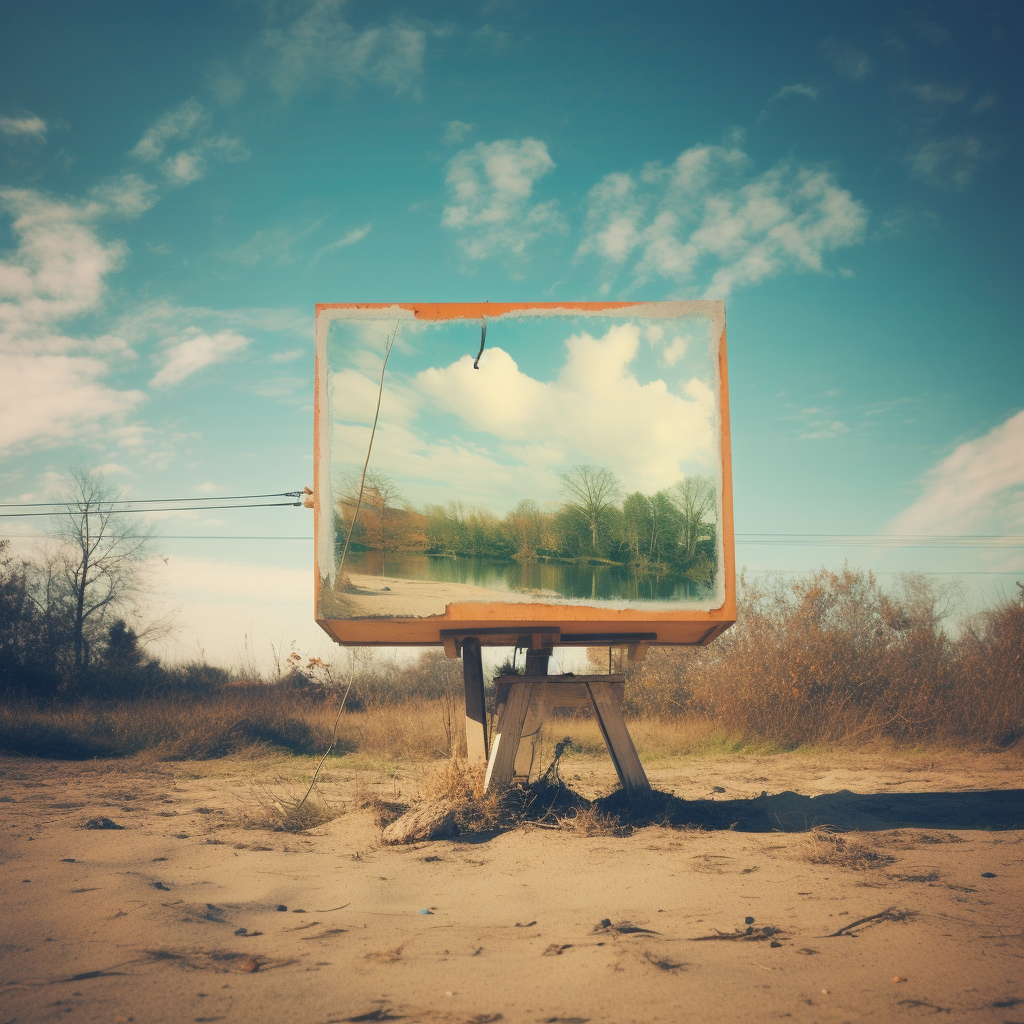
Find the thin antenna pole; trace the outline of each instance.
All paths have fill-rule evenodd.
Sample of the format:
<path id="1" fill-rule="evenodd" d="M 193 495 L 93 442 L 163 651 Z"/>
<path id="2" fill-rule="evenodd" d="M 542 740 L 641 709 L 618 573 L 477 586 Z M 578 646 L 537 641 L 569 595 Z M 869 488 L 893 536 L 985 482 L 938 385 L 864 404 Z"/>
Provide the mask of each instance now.
<path id="1" fill-rule="evenodd" d="M 337 579 L 341 579 L 343 568 L 361 505 L 364 489 L 364 484 L 378 420 L 383 391 L 385 373 L 388 360 L 399 326 L 397 321 L 395 327 L 385 346 L 384 358 L 382 367 L 377 402 L 366 455 L 362 469 L 356 507 L 349 528 L 338 568 Z"/>

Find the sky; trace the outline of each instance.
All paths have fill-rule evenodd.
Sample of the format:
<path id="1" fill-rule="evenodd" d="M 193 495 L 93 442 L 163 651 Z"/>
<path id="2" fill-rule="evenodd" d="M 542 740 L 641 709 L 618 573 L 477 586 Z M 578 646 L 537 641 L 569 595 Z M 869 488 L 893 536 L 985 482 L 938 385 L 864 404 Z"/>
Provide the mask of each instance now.
<path id="1" fill-rule="evenodd" d="M 531 0 L 419 4 L 186 0 L 173 4 L 4 0 L 0 53 L 0 501 L 53 501 L 79 459 L 137 498 L 283 492 L 312 483 L 313 306 L 317 302 L 724 299 L 728 329 L 737 562 L 753 571 L 843 565 L 962 574 L 976 605 L 1013 593 L 1024 567 L 1022 541 L 902 546 L 878 536 L 1024 536 L 1024 359 L 1018 302 L 1021 261 L 1021 5 L 1017 3 L 542 3 Z M 176 655 L 230 663 L 252 650 L 321 650 L 313 609 L 311 512 L 293 507 L 160 515 L 152 594 L 177 616 Z M 41 520 L 4 519 L 0 532 L 27 548 Z"/>

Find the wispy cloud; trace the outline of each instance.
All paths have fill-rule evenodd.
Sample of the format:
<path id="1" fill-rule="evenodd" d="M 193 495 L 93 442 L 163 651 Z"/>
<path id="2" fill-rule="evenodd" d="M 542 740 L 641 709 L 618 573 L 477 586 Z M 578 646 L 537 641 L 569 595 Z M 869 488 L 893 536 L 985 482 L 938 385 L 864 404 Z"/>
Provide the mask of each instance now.
<path id="1" fill-rule="evenodd" d="M 519 140 L 507 139 L 477 144 L 456 154 L 448 163 L 446 180 L 451 194 L 452 204 L 445 207 L 442 219 L 443 227 L 458 233 L 460 246 L 467 257 L 476 261 L 497 255 L 510 259 L 523 256 L 527 248 L 542 235 L 563 228 L 564 224 L 555 201 L 532 203 L 533 190 L 537 181 L 556 167 L 545 143 L 532 137 Z"/>
<path id="2" fill-rule="evenodd" d="M 608 175 L 589 192 L 584 240 L 578 248 L 578 258 L 593 255 L 603 258 L 613 275 L 626 270 L 637 284 L 656 276 L 682 283 L 706 283 L 705 295 L 721 299 L 738 286 L 750 285 L 786 270 L 824 272 L 824 253 L 863 240 L 868 211 L 826 171 L 781 164 L 758 175 L 750 175 L 747 155 L 738 149 L 699 145 L 683 152 L 672 165 L 648 164 L 639 175 L 619 172 Z"/>
<path id="3" fill-rule="evenodd" d="M 1024 530 L 1024 411 L 1020 411 L 980 438 L 961 444 L 924 475 L 920 497 L 889 524 L 885 532 L 915 534 L 951 534 L 971 532 L 986 528 L 998 533 L 1014 533 Z"/>
<path id="4" fill-rule="evenodd" d="M 231 330 L 224 330 L 211 335 L 192 327 L 182 337 L 167 339 L 161 358 L 165 363 L 150 381 L 150 386 L 159 389 L 175 385 L 207 366 L 226 361 L 233 355 L 248 347 L 250 339 Z"/>
<path id="5" fill-rule="evenodd" d="M 273 228 L 263 228 L 258 230 L 244 242 L 225 254 L 228 259 L 247 266 L 253 266 L 264 260 L 270 260 L 279 264 L 288 264 L 296 261 L 292 250 L 304 239 L 318 231 L 327 220 L 326 215 L 313 222 L 300 226 L 291 224 Z"/>
<path id="6" fill-rule="evenodd" d="M 997 101 L 997 95 L 990 91 L 982 95 L 971 108 L 971 113 L 975 115 L 979 114 L 993 107 Z"/>
<path id="7" fill-rule="evenodd" d="M 947 105 L 958 104 L 966 98 L 968 90 L 964 85 L 957 86 L 945 85 L 937 83 L 919 83 L 905 82 L 904 87 L 905 91 L 925 103 L 932 104 Z"/>
<path id="8" fill-rule="evenodd" d="M 798 435 L 800 439 L 818 440 L 823 439 L 833 439 L 849 432 L 849 428 L 844 422 L 837 420 L 815 420 L 810 423 L 810 429 Z M 806 413 L 814 410 L 805 410 Z"/>
<path id="9" fill-rule="evenodd" d="M 961 135 L 949 138 L 929 140 L 907 153 L 905 159 L 913 176 L 939 187 L 958 191 L 967 187 L 982 163 L 993 159 L 994 153 L 976 136 Z"/>
<path id="10" fill-rule="evenodd" d="M 180 186 L 189 184 L 204 177 L 207 171 L 207 160 L 212 159 L 232 162 L 247 159 L 249 154 L 240 139 L 207 133 L 211 121 L 203 106 L 193 98 L 162 116 L 145 132 L 129 155 L 146 162 L 158 163 L 169 186 Z M 171 143 L 184 147 L 172 152 Z"/>
<path id="11" fill-rule="evenodd" d="M 792 96 L 803 96 L 812 99 L 816 99 L 820 93 L 817 88 L 803 84 L 797 83 L 784 86 L 771 98 L 770 102 L 786 98 Z"/>
<path id="12" fill-rule="evenodd" d="M 109 178 L 92 188 L 89 193 L 92 198 L 107 207 L 111 212 L 127 218 L 137 217 L 153 206 L 158 200 L 158 190 L 156 186 L 135 173 L 128 172 Z"/>
<path id="13" fill-rule="evenodd" d="M 145 132 L 129 154 L 139 159 L 151 162 L 162 156 L 168 142 L 178 138 L 188 138 L 196 127 L 207 121 L 203 106 L 194 99 L 190 99 L 175 109 L 164 114 Z"/>
<path id="14" fill-rule="evenodd" d="M 871 73 L 873 65 L 869 55 L 857 50 L 847 43 L 841 42 L 830 37 L 819 44 L 819 49 L 825 58 L 829 60 L 838 74 L 852 81 L 858 81 L 863 79 Z"/>
<path id="15" fill-rule="evenodd" d="M 307 354 L 306 350 L 300 349 L 292 349 L 283 351 L 272 353 L 270 357 L 270 361 L 276 363 L 283 363 L 292 361 Z"/>
<path id="16" fill-rule="evenodd" d="M 18 139 L 28 139 L 36 141 L 44 141 L 48 130 L 46 122 L 35 114 L 27 114 L 22 116 L 0 116 L 0 133 L 7 136 Z"/>
<path id="17" fill-rule="evenodd" d="M 372 228 L 372 224 L 369 223 L 352 229 L 341 238 L 334 242 L 324 246 L 316 252 L 311 262 L 314 263 L 327 253 L 356 244 L 368 235 Z"/>
<path id="18" fill-rule="evenodd" d="M 450 145 L 461 143 L 469 133 L 470 134 L 475 126 L 473 124 L 457 120 L 451 120 L 445 126 L 445 130 L 442 138 L 443 144 Z"/>
<path id="19" fill-rule="evenodd" d="M 261 35 L 253 62 L 268 78 L 275 91 L 284 99 L 290 99 L 304 89 L 335 85 L 351 86 L 362 80 L 387 87 L 397 95 L 416 91 L 422 72 L 426 41 L 426 30 L 396 17 L 387 23 L 357 30 L 342 18 L 344 0 L 311 0 L 297 17 L 289 21 L 273 23 Z"/>

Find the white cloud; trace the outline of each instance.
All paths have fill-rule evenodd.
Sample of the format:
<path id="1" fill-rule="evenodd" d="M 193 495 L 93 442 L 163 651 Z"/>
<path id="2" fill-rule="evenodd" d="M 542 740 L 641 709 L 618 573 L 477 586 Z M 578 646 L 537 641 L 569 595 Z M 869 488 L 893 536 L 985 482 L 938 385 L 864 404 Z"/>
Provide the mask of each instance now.
<path id="1" fill-rule="evenodd" d="M 470 134 L 475 126 L 473 124 L 457 120 L 451 120 L 445 126 L 445 130 L 442 139 L 443 143 L 447 145 L 459 144 L 469 134 Z"/>
<path id="2" fill-rule="evenodd" d="M 912 175 L 940 188 L 947 188 L 957 191 L 967 187 L 982 162 L 992 160 L 993 154 L 978 138 L 971 136 L 959 136 L 941 140 L 933 140 L 926 142 L 919 148 L 907 154 L 906 159 Z"/>
<path id="3" fill-rule="evenodd" d="M 479 143 L 456 154 L 448 164 L 446 180 L 452 195 L 452 204 L 444 208 L 442 226 L 459 233 L 459 242 L 465 254 L 474 261 L 496 255 L 508 257 L 522 256 L 529 245 L 544 234 L 564 227 L 555 201 L 530 204 L 535 182 L 555 168 L 545 143 L 532 138 L 519 140 L 506 139 L 488 143 Z"/>
<path id="4" fill-rule="evenodd" d="M 580 331 L 566 340 L 566 360 L 554 381 L 542 382 L 521 371 L 512 356 L 498 346 L 487 350 L 479 372 L 473 369 L 473 358 L 467 355 L 446 367 L 423 370 L 413 381 L 417 393 L 434 408 L 455 415 L 469 428 L 493 435 L 506 453 L 522 461 L 526 473 L 535 472 L 538 459 L 552 473 L 580 461 L 593 461 L 593 452 L 601 452 L 601 462 L 619 475 L 629 489 L 658 490 L 681 478 L 686 463 L 712 464 L 714 399 L 710 386 L 693 377 L 672 386 L 661 378 L 642 384 L 630 367 L 640 348 L 640 329 L 632 323 L 611 327 L 601 339 Z"/>
<path id="5" fill-rule="evenodd" d="M 24 335 L 36 337 L 50 332 L 56 323 L 89 311 L 97 305 L 102 294 L 104 276 L 122 265 L 125 248 L 121 242 L 103 244 L 97 236 L 92 224 L 103 209 L 97 204 L 72 204 L 52 200 L 35 191 L 7 189 L 0 191 L 0 207 L 14 215 L 12 230 L 19 239 L 19 246 L 12 259 L 0 263 L 0 336 L 7 344 Z M 57 337 L 42 342 L 63 349 L 70 343 Z"/>
<path id="6" fill-rule="evenodd" d="M 804 96 L 811 99 L 816 99 L 818 95 L 817 88 L 803 84 L 798 83 L 784 86 L 772 97 L 773 101 L 796 95 Z"/>
<path id="7" fill-rule="evenodd" d="M 202 105 L 191 98 L 175 109 L 164 114 L 148 129 L 129 154 L 135 158 L 152 163 L 160 161 L 160 168 L 168 184 L 173 187 L 186 185 L 205 177 L 208 157 L 231 162 L 247 159 L 249 155 L 240 139 L 223 136 L 212 136 L 204 134 L 209 125 L 210 119 Z M 191 141 L 191 146 L 168 153 L 170 142 L 184 142 Z"/>
<path id="8" fill-rule="evenodd" d="M 848 44 L 838 42 L 830 37 L 819 44 L 819 48 L 822 53 L 832 64 L 838 74 L 853 81 L 858 81 L 868 76 L 872 69 L 872 61 L 867 54 L 856 50 Z"/>
<path id="9" fill-rule="evenodd" d="M 626 265 L 638 283 L 659 275 L 679 283 L 704 282 L 706 296 L 722 299 L 738 286 L 749 285 L 786 270 L 822 272 L 825 252 L 862 241 L 868 212 L 847 190 L 840 188 L 829 172 L 783 164 L 754 177 L 742 176 L 749 162 L 741 149 L 699 145 L 683 152 L 670 167 L 650 163 L 637 177 L 622 172 L 608 175 L 590 191 L 584 238 L 577 254 L 602 256 L 612 268 Z"/>
<path id="10" fill-rule="evenodd" d="M 469 357 L 407 377 L 389 376 L 373 446 L 372 466 L 398 477 L 413 503 L 447 502 L 454 494 L 470 505 L 479 504 L 498 512 L 509 509 L 526 494 L 541 502 L 559 502 L 563 496 L 560 475 L 576 464 L 599 462 L 619 475 L 626 489 L 656 490 L 674 483 L 685 473 L 714 471 L 714 399 L 709 385 L 678 370 L 673 378 L 641 382 L 631 365 L 639 353 L 641 328 L 630 324 L 612 328 L 600 339 L 581 332 L 565 341 L 565 361 L 553 380 L 538 380 L 523 372 L 509 353 L 497 346 L 486 350 L 478 372 Z M 332 460 L 355 468 L 365 456 L 377 395 L 378 353 L 374 365 L 331 374 Z"/>
<path id="11" fill-rule="evenodd" d="M 134 173 L 127 172 L 119 176 L 110 178 L 90 189 L 90 196 L 114 213 L 127 218 L 137 217 L 153 206 L 158 199 L 156 186 Z"/>
<path id="12" fill-rule="evenodd" d="M 355 228 L 346 233 L 343 237 L 334 242 L 324 246 L 317 251 L 313 258 L 312 262 L 316 261 L 323 255 L 341 248 L 347 247 L 357 243 L 367 236 L 370 232 L 372 228 L 372 224 L 369 223 Z"/>
<path id="13" fill-rule="evenodd" d="M 351 86 L 360 81 L 369 81 L 389 88 L 396 94 L 414 91 L 421 76 L 426 43 L 426 31 L 397 17 L 387 24 L 357 31 L 341 17 L 344 0 L 312 0 L 301 14 L 289 23 L 270 27 L 262 35 L 254 62 L 267 75 L 273 88 L 283 99 L 290 99 L 304 88 L 335 84 Z"/>
<path id="14" fill-rule="evenodd" d="M 135 390 L 120 391 L 103 384 L 101 379 L 108 371 L 107 364 L 101 360 L 81 355 L 18 353 L 3 353 L 3 371 L 0 375 L 0 450 L 9 451 L 19 449 L 30 443 L 51 443 L 80 438 L 98 421 L 121 418 L 134 410 L 144 399 L 144 394 Z"/>
<path id="15" fill-rule="evenodd" d="M 96 233 L 95 221 L 105 210 L 98 202 L 79 204 L 56 201 L 32 190 L 0 190 L 0 208 L 13 217 L 12 232 L 19 241 L 16 250 L 0 261 L 0 358 L 4 367 L 0 377 L 0 449 L 7 451 L 91 435 L 100 423 L 111 430 L 145 398 L 138 390 L 119 390 L 102 382 L 109 370 L 107 358 L 130 359 L 133 354 L 124 340 L 114 335 L 91 338 L 64 334 L 63 325 L 100 307 L 105 288 L 104 278 L 121 266 L 125 249 L 120 242 L 103 243 Z"/>
<path id="16" fill-rule="evenodd" d="M 35 115 L 29 114 L 18 117 L 0 116 L 0 133 L 16 138 L 29 139 L 36 141 L 44 141 L 48 130 L 47 122 Z"/>
<path id="17" fill-rule="evenodd" d="M 884 532 L 895 534 L 934 535 L 991 532 L 997 534 L 1014 534 L 1024 531 L 1024 411 L 1020 411 L 976 441 L 964 442 L 923 476 L 921 497 L 891 521 Z"/>
<path id="18" fill-rule="evenodd" d="M 211 335 L 192 327 L 181 337 L 168 339 L 165 343 L 164 364 L 150 382 L 150 387 L 165 388 L 179 383 L 206 366 L 225 361 L 248 346 L 251 340 L 231 330 L 223 330 Z"/>

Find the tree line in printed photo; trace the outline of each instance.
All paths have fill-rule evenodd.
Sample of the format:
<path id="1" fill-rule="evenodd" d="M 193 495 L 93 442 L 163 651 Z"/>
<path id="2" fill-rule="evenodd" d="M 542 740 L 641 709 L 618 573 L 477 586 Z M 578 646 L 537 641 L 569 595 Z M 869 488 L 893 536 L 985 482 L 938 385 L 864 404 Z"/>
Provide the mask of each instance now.
<path id="1" fill-rule="evenodd" d="M 426 504 L 420 512 L 408 502 L 393 479 L 379 470 L 368 470 L 359 500 L 359 477 L 348 478 L 334 509 L 335 543 L 340 554 L 359 506 L 349 548 L 354 551 L 416 552 L 453 558 L 479 558 L 526 563 L 545 561 L 622 565 L 641 575 L 683 577 L 708 587 L 715 585 L 717 570 L 717 505 L 715 480 L 706 476 L 689 476 L 653 494 L 627 493 L 616 475 L 606 468 L 580 464 L 561 476 L 563 501 L 542 504 L 525 498 L 502 518 L 488 510 L 453 499 L 444 504 Z"/>

